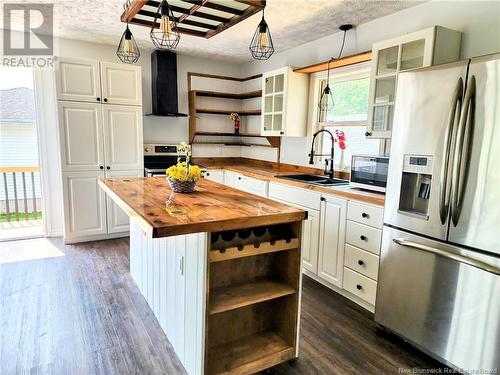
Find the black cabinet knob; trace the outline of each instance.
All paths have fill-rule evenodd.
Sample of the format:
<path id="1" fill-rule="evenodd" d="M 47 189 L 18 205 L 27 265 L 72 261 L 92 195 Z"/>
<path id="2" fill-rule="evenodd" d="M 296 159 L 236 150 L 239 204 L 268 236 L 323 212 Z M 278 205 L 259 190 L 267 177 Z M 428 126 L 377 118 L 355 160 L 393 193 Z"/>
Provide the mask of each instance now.
<path id="1" fill-rule="evenodd" d="M 104 170 L 104 166 L 103 166 L 98 167 L 102 170 L 103 168 Z"/>
<path id="2" fill-rule="evenodd" d="M 107 166 L 106 169 L 109 170 L 110 170 L 110 166 Z"/>
<path id="3" fill-rule="evenodd" d="M 367 239 L 367 237 L 363 235 L 361 235 L 360 238 L 361 240 L 366 241 Z"/>
<path id="4" fill-rule="evenodd" d="M 362 286 L 358 284 L 357 283 L 356 288 L 359 290 L 363 289 L 362 288 Z"/>
<path id="5" fill-rule="evenodd" d="M 97 97 L 96 99 L 99 103 L 101 99 L 100 98 L 100 97 Z"/>
<path id="6" fill-rule="evenodd" d="M 210 176 L 210 172 L 209 174 L 207 171 L 206 176 Z"/>
<path id="7" fill-rule="evenodd" d="M 363 218 L 367 218 L 370 216 L 366 213 L 362 213 L 361 217 L 362 216 Z"/>
<path id="8" fill-rule="evenodd" d="M 364 264 L 365 263 L 361 260 L 358 260 L 358 265 L 363 266 Z"/>
<path id="9" fill-rule="evenodd" d="M 280 135 L 284 135 L 284 132 L 282 131 L 280 131 Z"/>
<path id="10" fill-rule="evenodd" d="M 365 136 L 367 137 L 372 135 L 372 133 L 367 131 L 366 133 L 365 131 Z"/>
<path id="11" fill-rule="evenodd" d="M 109 100 L 106 98 L 103 99 L 105 103 L 106 102 Z"/>
<path id="12" fill-rule="evenodd" d="M 238 176 L 238 180 L 241 180 L 243 178 L 239 177 Z"/>
<path id="13" fill-rule="evenodd" d="M 324 197 L 320 197 L 320 201 L 326 201 L 326 198 Z"/>

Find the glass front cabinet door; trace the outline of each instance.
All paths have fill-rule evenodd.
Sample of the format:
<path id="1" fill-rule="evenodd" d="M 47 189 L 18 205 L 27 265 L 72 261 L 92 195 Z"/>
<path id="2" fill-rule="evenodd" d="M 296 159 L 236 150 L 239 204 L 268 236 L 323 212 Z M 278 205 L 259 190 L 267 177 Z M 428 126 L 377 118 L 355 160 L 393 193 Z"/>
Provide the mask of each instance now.
<path id="1" fill-rule="evenodd" d="M 286 67 L 262 74 L 262 107 L 261 134 L 267 136 L 306 136 L 307 98 L 307 75 L 296 73 L 289 67 Z M 289 119 L 294 121 L 286 122 Z"/>
<path id="2" fill-rule="evenodd" d="M 404 36 L 381 42 L 375 43 L 372 49 L 372 63 L 367 131 L 365 136 L 375 138 L 391 138 L 393 123 L 397 86 L 398 74 L 409 70 L 459 60 L 461 33 L 438 26 L 429 28 L 408 34 Z"/>

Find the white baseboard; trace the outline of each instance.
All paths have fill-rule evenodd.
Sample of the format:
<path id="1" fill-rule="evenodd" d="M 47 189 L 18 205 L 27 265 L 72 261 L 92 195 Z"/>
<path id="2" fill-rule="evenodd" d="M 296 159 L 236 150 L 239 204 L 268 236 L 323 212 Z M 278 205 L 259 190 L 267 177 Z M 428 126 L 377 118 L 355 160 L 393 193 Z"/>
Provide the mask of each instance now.
<path id="1" fill-rule="evenodd" d="M 108 234 L 93 236 L 78 237 L 72 238 L 64 238 L 64 243 L 67 244 L 74 244 L 78 243 L 94 241 L 119 238 L 125 237 L 129 237 L 129 232 L 121 232 L 123 233 L 118 233 Z"/>

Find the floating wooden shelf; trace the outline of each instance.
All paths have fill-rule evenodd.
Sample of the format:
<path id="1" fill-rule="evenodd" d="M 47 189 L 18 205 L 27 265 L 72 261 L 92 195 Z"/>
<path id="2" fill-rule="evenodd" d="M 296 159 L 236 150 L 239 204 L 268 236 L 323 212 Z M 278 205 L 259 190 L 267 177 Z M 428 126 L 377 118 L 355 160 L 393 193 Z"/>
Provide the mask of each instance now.
<path id="1" fill-rule="evenodd" d="M 259 134 L 240 133 L 238 134 L 232 133 L 226 132 L 228 133 L 220 132 L 211 132 L 199 131 L 195 131 L 195 136 L 199 135 L 202 136 L 224 136 L 243 137 L 264 137 Z"/>
<path id="2" fill-rule="evenodd" d="M 194 141 L 190 143 L 193 144 L 220 144 L 228 146 L 246 146 L 248 147 L 253 146 L 257 146 L 269 148 L 276 148 L 274 147 L 276 146 L 263 144 L 255 143 L 230 142 L 220 141 Z"/>
<path id="3" fill-rule="evenodd" d="M 371 51 L 361 53 L 357 54 L 343 57 L 339 59 L 330 62 L 330 69 L 333 69 L 347 66 L 369 61 L 371 61 L 372 55 Z M 294 69 L 294 72 L 310 74 L 329 70 L 328 69 L 328 61 L 300 68 Z"/>
<path id="4" fill-rule="evenodd" d="M 231 93 L 220 92 L 210 91 L 195 90 L 195 95 L 197 96 L 210 97 L 222 98 L 235 99 L 245 99 L 256 98 L 261 97 L 262 93 L 262 90 L 255 91 L 237 94 Z"/>
<path id="5" fill-rule="evenodd" d="M 253 244 L 244 245 L 241 249 L 236 246 L 221 249 L 211 249 L 209 255 L 209 262 L 218 262 L 233 259 L 270 253 L 287 250 L 297 249 L 299 246 L 299 242 L 297 238 L 292 238 L 289 242 L 282 240 L 275 241 L 273 245 L 271 242 L 262 242 L 257 247 Z"/>
<path id="6" fill-rule="evenodd" d="M 260 281 L 214 289 L 210 291 L 210 301 L 209 314 L 215 314 L 239 308 L 253 304 L 266 301 L 277 298 L 296 293 L 295 289 L 285 283 L 268 280 L 269 281 Z"/>
<path id="7" fill-rule="evenodd" d="M 209 367 L 207 371 L 208 375 L 221 374 L 248 374 L 255 373 L 292 358 L 295 356 L 295 348 L 289 345 L 275 332 L 270 331 L 255 334 L 213 347 L 208 349 Z"/>
<path id="8" fill-rule="evenodd" d="M 246 116 L 261 115 L 261 110 L 230 110 L 212 109 L 208 109 L 196 108 L 196 113 L 210 114 L 223 115 L 229 115 L 232 113 L 237 113 L 241 116 Z"/>

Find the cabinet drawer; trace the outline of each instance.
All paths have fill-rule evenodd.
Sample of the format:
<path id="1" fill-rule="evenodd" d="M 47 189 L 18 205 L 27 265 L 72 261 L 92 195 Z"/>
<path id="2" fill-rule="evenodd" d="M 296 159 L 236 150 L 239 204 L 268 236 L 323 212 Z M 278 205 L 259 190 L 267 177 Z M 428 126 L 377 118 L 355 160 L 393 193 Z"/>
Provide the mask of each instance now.
<path id="1" fill-rule="evenodd" d="M 378 274 L 379 257 L 378 256 L 347 244 L 345 246 L 344 265 L 355 271 L 372 279 L 377 280 Z"/>
<path id="2" fill-rule="evenodd" d="M 220 183 L 224 183 L 224 170 L 207 170 L 204 175 L 204 178 L 208 180 Z"/>
<path id="3" fill-rule="evenodd" d="M 362 299 L 372 305 L 375 305 L 377 283 L 375 281 L 368 278 L 344 266 L 343 287 L 344 289 Z"/>
<path id="4" fill-rule="evenodd" d="M 276 199 L 313 209 L 318 210 L 320 209 L 320 193 L 294 187 L 290 186 L 271 182 L 269 185 L 269 198 Z"/>
<path id="5" fill-rule="evenodd" d="M 370 205 L 363 204 L 349 200 L 348 205 L 348 210 L 347 217 L 349 220 L 368 225 L 377 228 L 381 229 L 383 224 L 383 207 L 378 207 Z"/>
<path id="6" fill-rule="evenodd" d="M 372 227 L 347 220 L 346 237 L 346 242 L 357 247 L 378 255 L 380 253 L 381 235 L 381 230 Z"/>

